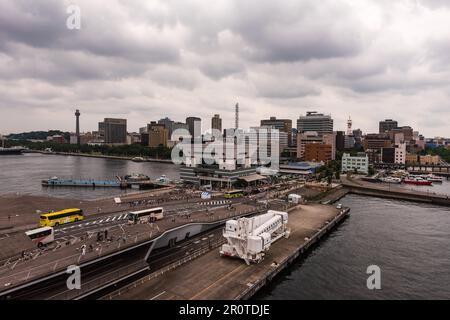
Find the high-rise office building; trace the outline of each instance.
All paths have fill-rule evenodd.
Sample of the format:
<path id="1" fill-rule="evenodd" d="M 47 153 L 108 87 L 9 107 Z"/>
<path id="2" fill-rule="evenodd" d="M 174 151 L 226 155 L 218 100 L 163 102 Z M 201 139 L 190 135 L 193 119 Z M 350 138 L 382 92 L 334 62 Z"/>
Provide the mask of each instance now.
<path id="1" fill-rule="evenodd" d="M 127 119 L 105 118 L 103 124 L 99 123 L 99 132 L 102 125 L 104 128 L 104 140 L 106 144 L 127 144 Z"/>
<path id="2" fill-rule="evenodd" d="M 344 151 L 345 147 L 345 132 L 343 131 L 337 131 L 336 134 L 336 147 L 337 151 Z"/>
<path id="3" fill-rule="evenodd" d="M 105 140 L 105 122 L 99 122 L 98 125 L 98 138 L 97 136 L 98 140 L 99 140 L 104 142 Z"/>
<path id="4" fill-rule="evenodd" d="M 190 133 L 192 137 L 200 136 L 202 132 L 201 131 L 201 119 L 197 117 L 187 117 L 186 119 L 186 123 L 188 126 L 189 133 Z"/>
<path id="5" fill-rule="evenodd" d="M 277 129 L 281 132 L 284 132 L 288 134 L 288 142 L 290 147 L 292 145 L 291 140 L 292 142 L 292 120 L 288 119 L 278 119 L 275 117 L 271 117 L 268 119 L 264 119 L 260 121 L 261 125 L 261 127 L 271 127 Z"/>
<path id="6" fill-rule="evenodd" d="M 164 124 L 160 124 L 155 122 L 156 121 L 152 121 L 147 127 L 148 139 L 148 146 L 150 147 L 167 146 L 168 138 L 168 130 L 165 126 Z"/>
<path id="7" fill-rule="evenodd" d="M 398 126 L 398 122 L 394 120 L 390 119 L 385 119 L 387 120 L 381 121 L 379 123 L 379 132 L 380 134 L 385 133 L 392 130 L 392 129 L 396 129 Z"/>
<path id="8" fill-rule="evenodd" d="M 174 121 L 167 117 L 164 118 L 159 120 L 158 119 L 158 124 L 163 124 L 168 131 L 169 138 L 171 136 L 173 131 L 173 127 Z"/>
<path id="9" fill-rule="evenodd" d="M 308 132 L 312 131 L 316 132 L 320 135 L 327 133 L 333 133 L 333 120 L 330 115 L 326 115 L 315 112 L 307 112 L 306 116 L 300 116 L 297 122 L 297 126 L 298 132 Z"/>
<path id="10" fill-rule="evenodd" d="M 324 162 L 326 163 L 332 160 L 333 156 L 332 145 L 323 143 L 313 143 L 311 144 L 307 144 L 305 147 L 304 161 Z"/>
<path id="11" fill-rule="evenodd" d="M 317 132 L 313 131 L 307 131 L 309 132 L 298 133 L 297 136 L 297 158 L 302 159 L 304 159 L 306 145 L 308 144 L 319 143 L 323 143 L 323 137 L 318 134 Z"/>
<path id="12" fill-rule="evenodd" d="M 219 114 L 215 114 L 213 118 L 211 120 L 211 129 L 220 131 L 221 133 L 222 131 L 222 119 L 221 119 Z"/>

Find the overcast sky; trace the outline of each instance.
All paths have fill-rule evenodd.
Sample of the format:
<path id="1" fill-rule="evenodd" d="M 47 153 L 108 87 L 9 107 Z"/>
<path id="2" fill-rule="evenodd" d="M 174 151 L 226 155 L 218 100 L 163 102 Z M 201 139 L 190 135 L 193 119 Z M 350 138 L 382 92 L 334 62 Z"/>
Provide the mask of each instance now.
<path id="1" fill-rule="evenodd" d="M 129 131 L 135 131 L 150 121 L 166 116 L 179 121 L 191 115 L 204 118 L 203 128 L 208 130 L 213 114 L 220 113 L 225 128 L 234 124 L 234 104 L 238 101 L 241 107 L 241 127 L 258 125 L 260 119 L 275 116 L 295 120 L 307 111 L 314 110 L 332 115 L 335 120 L 335 130 L 345 130 L 346 120 L 350 115 L 355 127 L 367 132 L 378 131 L 378 121 L 384 118 L 394 118 L 402 125 L 410 125 L 428 137 L 438 135 L 450 137 L 450 0 L 280 0 L 220 0 L 216 1 L 196 0 L 73 0 L 0 0 L 0 133 L 53 129 L 74 130 L 74 112 L 76 107 L 81 110 L 81 131 L 95 130 L 98 121 L 106 117 L 123 117 L 129 120 Z M 71 30 L 66 27 L 67 7 L 72 3 L 81 8 L 81 30 Z"/>

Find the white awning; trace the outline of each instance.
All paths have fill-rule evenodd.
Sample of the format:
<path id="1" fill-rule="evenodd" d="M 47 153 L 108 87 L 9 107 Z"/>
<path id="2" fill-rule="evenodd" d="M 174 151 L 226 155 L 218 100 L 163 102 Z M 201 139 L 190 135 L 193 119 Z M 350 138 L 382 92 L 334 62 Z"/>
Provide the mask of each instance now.
<path id="1" fill-rule="evenodd" d="M 247 176 L 240 177 L 238 178 L 247 182 L 247 183 L 257 181 L 266 179 L 267 178 L 263 176 L 258 174 L 254 174 Z"/>

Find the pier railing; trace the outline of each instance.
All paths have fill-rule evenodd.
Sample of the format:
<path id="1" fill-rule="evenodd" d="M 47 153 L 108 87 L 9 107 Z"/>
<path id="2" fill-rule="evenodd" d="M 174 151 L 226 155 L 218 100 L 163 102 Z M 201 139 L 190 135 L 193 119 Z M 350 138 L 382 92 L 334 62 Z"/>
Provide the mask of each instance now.
<path id="1" fill-rule="evenodd" d="M 22 264 L 36 259 L 42 255 L 52 254 L 52 252 L 58 253 L 57 248 L 43 252 L 39 252 L 35 255 L 27 260 L 23 259 L 19 259 L 12 263 L 0 268 L 0 284 L 3 290 L 0 294 L 1 295 L 17 286 L 46 276 L 63 274 L 67 271 L 67 267 L 73 265 L 82 267 L 86 264 L 95 262 L 105 258 L 113 254 L 117 254 L 121 252 L 152 241 L 163 232 L 155 222 L 147 225 L 146 231 L 134 233 L 122 229 L 123 233 L 119 236 L 115 234 L 114 241 L 110 241 L 98 243 L 96 240 L 88 237 L 82 240 L 77 239 L 70 244 L 73 248 L 72 254 L 66 255 L 60 258 L 41 264 L 36 264 L 25 269 L 22 268 Z M 198 218 L 186 218 L 178 217 L 173 223 L 174 228 L 180 225 L 179 221 L 185 222 L 185 224 L 194 223 L 219 223 L 231 219 L 252 214 L 256 214 L 266 210 L 266 206 L 260 206 L 238 211 L 233 210 L 223 213 L 219 213 L 211 211 L 209 215 Z M 88 247 L 91 243 L 93 247 L 92 250 L 87 250 L 83 253 L 81 249 L 82 245 Z M 126 224 L 124 227 L 129 228 Z M 170 226 L 167 230 L 171 230 Z M 17 272 L 13 271 L 17 268 Z M 8 273 L 8 275 L 1 276 Z"/>

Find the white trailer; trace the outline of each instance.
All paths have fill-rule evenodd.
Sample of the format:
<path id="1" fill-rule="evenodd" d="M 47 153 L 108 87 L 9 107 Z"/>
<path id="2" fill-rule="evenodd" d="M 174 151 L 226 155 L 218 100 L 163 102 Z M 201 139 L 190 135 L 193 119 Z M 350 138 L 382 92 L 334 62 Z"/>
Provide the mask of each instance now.
<path id="1" fill-rule="evenodd" d="M 237 220 L 231 220 L 227 221 L 224 230 L 223 235 L 227 240 L 227 244 L 222 245 L 220 252 L 221 256 L 237 257 L 245 260 L 248 265 L 252 262 L 257 263 L 262 261 L 266 251 L 270 249 L 270 245 L 282 237 L 287 238 L 291 231 L 287 229 L 288 217 L 288 213 L 284 212 L 269 210 L 267 213 L 249 218 L 240 218 Z"/>
<path id="2" fill-rule="evenodd" d="M 297 194 L 289 194 L 288 197 L 288 203 L 292 203 L 297 204 L 301 203 L 302 199 L 302 196 Z"/>

